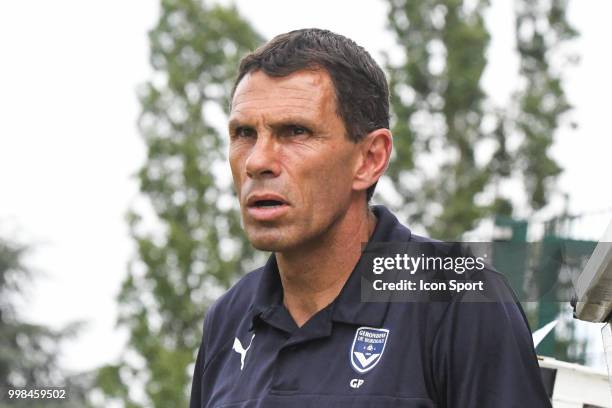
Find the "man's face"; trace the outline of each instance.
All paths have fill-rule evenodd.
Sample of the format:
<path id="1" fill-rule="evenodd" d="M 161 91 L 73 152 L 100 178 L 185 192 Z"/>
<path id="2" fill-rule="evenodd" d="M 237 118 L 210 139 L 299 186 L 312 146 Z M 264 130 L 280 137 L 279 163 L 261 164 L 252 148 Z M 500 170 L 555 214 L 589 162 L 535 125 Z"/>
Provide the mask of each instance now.
<path id="1" fill-rule="evenodd" d="M 230 137 L 229 159 L 235 186 L 240 201 L 243 223 L 249 240 L 258 249 L 281 252 L 301 247 L 332 232 L 335 224 L 345 213 L 351 202 L 353 177 L 359 155 L 359 145 L 348 139 L 343 121 L 337 115 L 334 88 L 328 73 L 322 70 L 314 71 L 303 70 L 284 77 L 271 77 L 258 70 L 246 75 L 237 86 L 232 102 L 229 127 Z"/>

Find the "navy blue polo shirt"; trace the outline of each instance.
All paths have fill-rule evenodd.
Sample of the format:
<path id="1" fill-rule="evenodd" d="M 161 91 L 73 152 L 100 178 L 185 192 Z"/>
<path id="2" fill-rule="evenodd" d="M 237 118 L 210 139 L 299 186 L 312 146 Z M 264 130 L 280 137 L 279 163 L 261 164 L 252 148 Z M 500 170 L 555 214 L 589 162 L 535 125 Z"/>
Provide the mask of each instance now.
<path id="1" fill-rule="evenodd" d="M 506 301 L 479 303 L 460 302 L 455 299 L 444 302 L 361 302 L 360 269 L 366 267 L 362 257 L 336 299 L 313 316 L 302 327 L 298 327 L 283 304 L 283 295 L 276 260 L 272 254 L 265 266 L 247 274 L 210 307 L 204 322 L 204 332 L 194 371 L 190 408 L 321 407 L 381 408 L 394 407 L 416 408 L 437 407 L 469 408 L 551 407 L 543 387 L 528 325 L 519 303 Z M 410 233 L 385 207 L 377 206 L 373 210 L 378 220 L 370 242 L 405 242 L 426 240 Z M 500 299 L 514 298 L 504 278 L 494 271 L 488 279 L 499 283 Z"/>

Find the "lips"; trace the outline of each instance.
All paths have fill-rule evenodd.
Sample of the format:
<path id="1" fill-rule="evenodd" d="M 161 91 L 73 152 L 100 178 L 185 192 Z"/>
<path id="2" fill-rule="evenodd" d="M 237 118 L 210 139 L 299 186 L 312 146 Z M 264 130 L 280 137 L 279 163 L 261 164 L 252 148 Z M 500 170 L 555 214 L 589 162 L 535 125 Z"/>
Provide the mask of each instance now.
<path id="1" fill-rule="evenodd" d="M 288 205 L 287 201 L 281 196 L 276 194 L 270 193 L 265 193 L 263 194 L 251 194 L 247 199 L 247 207 L 267 207 L 271 206 Z"/>
<path id="2" fill-rule="evenodd" d="M 247 199 L 246 205 L 247 207 L 247 213 L 254 219 L 258 221 L 272 221 L 279 218 L 287 212 L 289 208 L 289 204 L 286 199 L 279 195 L 271 193 L 264 193 L 260 194 L 251 194 Z"/>

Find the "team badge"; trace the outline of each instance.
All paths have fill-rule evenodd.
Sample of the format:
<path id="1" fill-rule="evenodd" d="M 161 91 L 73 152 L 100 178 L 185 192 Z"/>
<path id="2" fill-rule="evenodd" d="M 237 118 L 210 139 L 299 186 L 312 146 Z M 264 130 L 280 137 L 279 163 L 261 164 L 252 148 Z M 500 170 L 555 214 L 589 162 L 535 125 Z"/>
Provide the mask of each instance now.
<path id="1" fill-rule="evenodd" d="M 356 331 L 354 340 L 350 352 L 350 361 L 352 366 L 357 372 L 362 373 L 368 372 L 376 366 L 379 361 L 384 351 L 389 334 L 389 329 L 382 329 L 366 327 L 359 327 Z"/>

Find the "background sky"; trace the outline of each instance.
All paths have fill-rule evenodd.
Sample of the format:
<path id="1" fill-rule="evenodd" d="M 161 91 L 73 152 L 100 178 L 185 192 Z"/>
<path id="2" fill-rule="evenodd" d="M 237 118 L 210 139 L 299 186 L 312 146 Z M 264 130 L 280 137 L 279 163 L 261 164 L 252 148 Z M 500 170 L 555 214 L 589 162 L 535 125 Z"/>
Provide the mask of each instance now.
<path id="1" fill-rule="evenodd" d="M 34 245 L 26 263 L 41 273 L 20 310 L 30 320 L 57 327 L 74 320 L 88 321 L 87 329 L 64 349 L 63 362 L 73 369 L 90 368 L 109 361 L 118 355 L 126 336 L 113 328 L 116 316 L 115 296 L 125 273 L 127 261 L 133 249 L 123 216 L 137 195 L 137 186 L 132 176 L 144 160 L 144 148 L 135 126 L 139 110 L 135 88 L 150 77 L 147 31 L 155 25 L 159 10 L 156 1 L 118 1 L 90 2 L 61 0 L 0 2 L 0 236 Z M 612 137 L 610 104 L 606 98 L 612 95 L 612 55 L 609 51 L 609 40 L 612 36 L 612 3 L 608 0 L 571 1 L 570 20 L 582 34 L 573 46 L 582 56 L 580 65 L 566 72 L 565 88 L 575 108 L 571 117 L 580 126 L 576 131 L 561 130 L 552 152 L 565 170 L 560 180 L 560 188 L 571 195 L 570 212 L 595 214 L 585 218 L 577 232 L 585 238 L 598 239 L 610 220 L 612 204 L 612 191 L 608 178 Z M 394 39 L 385 31 L 386 5 L 379 1 L 318 0 L 304 1 L 240 0 L 237 7 L 265 37 L 302 27 L 327 28 L 350 37 L 370 51 L 379 62 L 381 50 L 391 50 Z M 482 83 L 497 103 L 502 104 L 515 87 L 518 64 L 514 51 L 511 1 L 494 0 L 487 21 L 493 36 L 489 54 L 490 61 Z"/>

